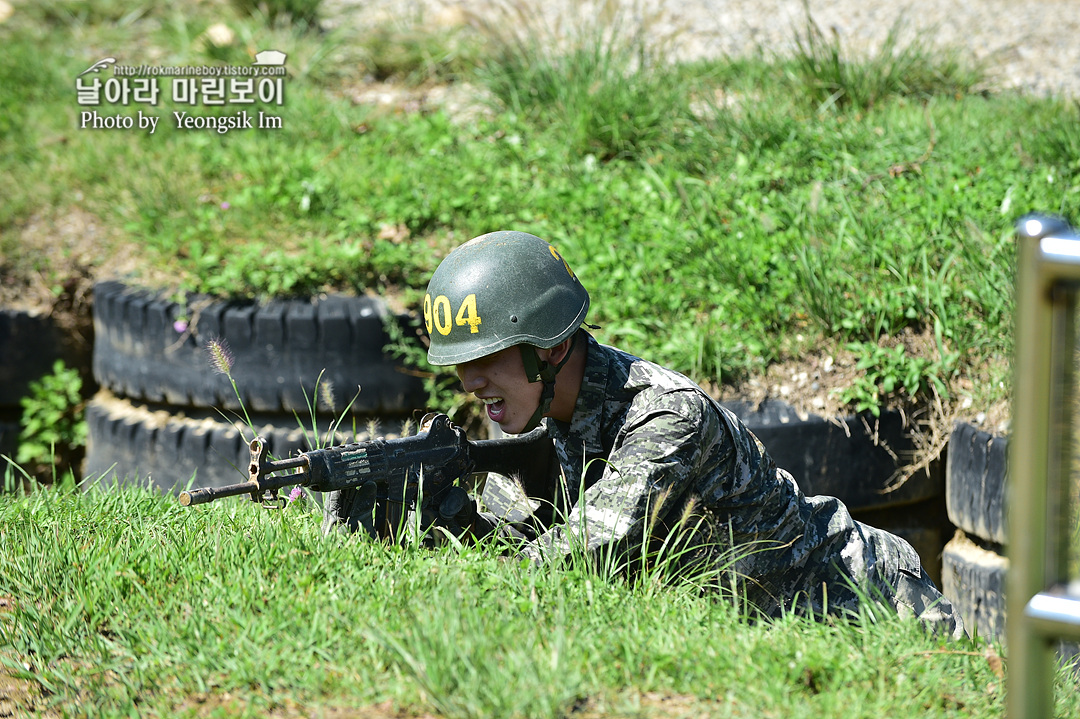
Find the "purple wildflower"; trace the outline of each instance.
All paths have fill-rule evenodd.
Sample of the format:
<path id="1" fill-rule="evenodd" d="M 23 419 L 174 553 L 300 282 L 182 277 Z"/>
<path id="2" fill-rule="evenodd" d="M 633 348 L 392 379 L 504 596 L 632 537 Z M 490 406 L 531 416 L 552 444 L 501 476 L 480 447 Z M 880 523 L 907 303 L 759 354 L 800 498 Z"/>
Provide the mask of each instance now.
<path id="1" fill-rule="evenodd" d="M 226 210 L 230 209 L 231 205 L 228 201 L 223 201 L 220 205 L 221 210 Z"/>
<path id="2" fill-rule="evenodd" d="M 302 488 L 298 485 L 293 487 L 288 496 L 288 500 L 291 502 L 297 501 L 302 495 Z"/>
<path id="3" fill-rule="evenodd" d="M 188 323 L 182 319 L 177 319 L 173 324 L 173 328 L 176 333 L 181 334 L 185 332 L 188 327 Z"/>

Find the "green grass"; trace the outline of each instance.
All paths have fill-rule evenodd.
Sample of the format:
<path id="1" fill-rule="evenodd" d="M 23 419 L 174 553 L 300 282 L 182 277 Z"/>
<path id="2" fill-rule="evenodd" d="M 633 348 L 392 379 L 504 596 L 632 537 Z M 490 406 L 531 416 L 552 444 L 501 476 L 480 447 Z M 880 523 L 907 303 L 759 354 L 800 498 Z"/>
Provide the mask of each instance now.
<path id="1" fill-rule="evenodd" d="M 633 585 L 580 568 L 535 569 L 498 559 L 491 547 L 427 550 L 318 534 L 318 518 L 298 504 L 277 512 L 236 500 L 186 510 L 167 497 L 137 488 L 108 492 L 59 489 L 0 499 L 0 599 L 0 658 L 9 673 L 41 684 L 39 706 L 82 716 L 303 716 L 324 711 L 352 717 L 388 700 L 403 711 L 458 717 L 666 716 L 659 695 L 691 708 L 694 715 L 824 717 L 930 716 L 1002 716 L 1004 687 L 995 647 L 980 642 L 944 643 L 925 634 L 917 624 L 888 617 L 864 624 L 822 624 L 793 617 L 770 623 L 750 623 L 729 603 L 679 586 Z M 1059 716 L 1073 715 L 1080 707 L 1063 674 L 1058 685 Z"/>

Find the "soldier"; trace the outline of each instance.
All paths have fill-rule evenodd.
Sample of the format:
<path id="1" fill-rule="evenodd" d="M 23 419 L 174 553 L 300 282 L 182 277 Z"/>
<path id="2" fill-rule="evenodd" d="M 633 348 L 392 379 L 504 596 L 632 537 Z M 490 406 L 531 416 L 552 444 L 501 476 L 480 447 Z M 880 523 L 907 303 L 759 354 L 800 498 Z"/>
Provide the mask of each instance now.
<path id="1" fill-rule="evenodd" d="M 509 434 L 523 433 L 545 422 L 560 465 L 546 520 L 503 527 L 521 540 L 520 553 L 536 562 L 552 562 L 578 550 L 594 556 L 623 557 L 629 568 L 664 562 L 713 578 L 717 586 L 730 587 L 733 578 L 741 599 L 768 616 L 793 611 L 816 615 L 859 615 L 861 598 L 870 596 L 955 638 L 963 635 L 962 619 L 926 574 L 913 547 L 897 536 L 853 520 L 844 504 L 834 497 L 803 495 L 790 473 L 776 466 L 755 436 L 733 415 L 683 375 L 597 342 L 583 327 L 591 298 L 554 246 L 531 234 L 504 230 L 477 237 L 451 252 L 432 275 L 424 302 L 425 320 L 431 339 L 428 357 L 433 365 L 454 365 L 464 388 L 484 402 L 488 418 Z M 506 509 L 506 486 L 488 483 L 482 501 Z"/>

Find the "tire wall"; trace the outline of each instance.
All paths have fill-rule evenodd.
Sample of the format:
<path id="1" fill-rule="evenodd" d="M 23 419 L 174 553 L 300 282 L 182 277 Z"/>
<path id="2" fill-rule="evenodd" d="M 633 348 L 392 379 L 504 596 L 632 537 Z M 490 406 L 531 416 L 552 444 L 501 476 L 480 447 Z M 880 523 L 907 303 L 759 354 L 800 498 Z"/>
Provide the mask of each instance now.
<path id="1" fill-rule="evenodd" d="M 1007 546 L 1009 473 L 1008 468 L 1008 439 L 985 432 L 965 423 L 957 423 L 949 439 L 946 475 L 946 499 L 949 518 L 958 528 L 943 552 L 943 591 L 961 611 L 968 632 L 1004 642 L 1006 623 L 1006 584 L 1009 565 Z M 1057 646 L 1059 657 L 1073 661 L 1080 655 L 1080 644 L 1060 641 Z"/>
<path id="2" fill-rule="evenodd" d="M 166 491 L 177 492 L 189 486 L 219 486 L 246 481 L 249 458 L 248 442 L 257 435 L 263 437 L 270 456 L 281 458 L 324 444 L 366 439 L 372 436 L 399 437 L 404 420 L 370 421 L 353 429 L 351 423 L 332 437 L 329 433 L 330 419 L 319 424 L 318 439 L 310 427 L 302 427 L 298 420 L 275 415 L 250 414 L 251 423 L 235 415 L 201 412 L 179 413 L 175 407 L 155 407 L 115 397 L 107 391 L 101 391 L 88 406 L 87 417 L 91 446 L 87 459 L 85 476 L 93 481 L 99 478 L 105 483 L 145 483 Z"/>
<path id="3" fill-rule="evenodd" d="M 386 352 L 385 305 L 376 298 L 336 296 L 269 301 L 221 301 L 197 295 L 176 298 L 110 281 L 95 284 L 93 373 L 102 389 L 87 407 L 89 437 L 84 478 L 109 482 L 147 482 L 166 490 L 176 490 L 193 482 L 199 486 L 219 486 L 246 480 L 247 442 L 257 433 L 265 438 L 271 455 L 281 458 L 326 442 L 330 423 L 339 420 L 337 440 L 366 437 L 371 429 L 383 436 L 396 436 L 413 411 L 423 407 L 426 397 L 420 378 L 406 373 Z M 229 376 L 213 365 L 209 344 L 215 342 L 229 357 Z M 311 403 L 315 403 L 317 428 L 312 430 Z"/>
<path id="4" fill-rule="evenodd" d="M 309 399 L 326 394 L 327 385 L 333 408 L 341 412 L 351 401 L 351 415 L 398 414 L 423 404 L 425 396 L 420 382 L 383 354 L 387 338 L 382 322 L 388 311 L 377 298 L 333 296 L 311 299 L 229 302 L 190 295 L 184 303 L 115 282 L 102 282 L 95 285 L 93 370 L 98 382 L 117 396 L 150 403 L 236 410 L 278 413 L 307 412 Z M 236 389 L 225 374 L 214 369 L 207 344 L 219 341 L 231 357 L 231 373 Z"/>

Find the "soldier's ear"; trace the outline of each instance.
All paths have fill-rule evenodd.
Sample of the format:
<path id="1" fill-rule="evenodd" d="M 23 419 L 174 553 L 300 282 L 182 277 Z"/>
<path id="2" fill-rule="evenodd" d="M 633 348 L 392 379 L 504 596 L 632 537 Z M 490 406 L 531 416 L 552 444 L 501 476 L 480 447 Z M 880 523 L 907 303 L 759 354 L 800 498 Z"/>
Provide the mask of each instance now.
<path id="1" fill-rule="evenodd" d="M 556 345 L 549 350 L 550 353 L 547 360 L 550 364 L 559 366 L 572 350 L 573 344 L 573 336 Z"/>

